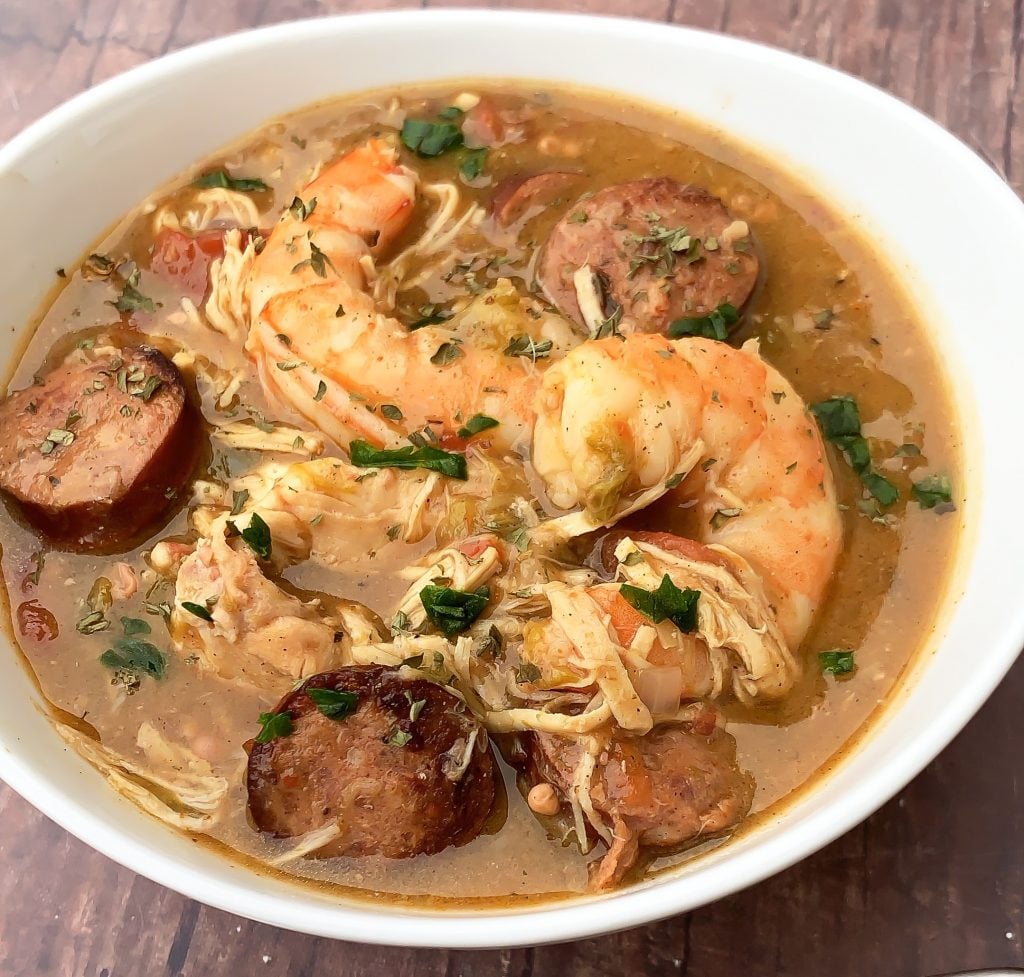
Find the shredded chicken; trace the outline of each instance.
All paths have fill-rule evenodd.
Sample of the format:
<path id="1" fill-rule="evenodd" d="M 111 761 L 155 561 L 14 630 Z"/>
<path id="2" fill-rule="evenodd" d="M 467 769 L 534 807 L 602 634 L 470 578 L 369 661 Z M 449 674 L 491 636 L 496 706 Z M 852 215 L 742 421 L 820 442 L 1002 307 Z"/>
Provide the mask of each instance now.
<path id="1" fill-rule="evenodd" d="M 252 549 L 238 538 L 228 541 L 228 515 L 215 519 L 209 537 L 200 540 L 194 553 L 183 561 L 177 576 L 171 627 L 175 645 L 183 656 L 196 655 L 202 666 L 226 678 L 237 678 L 260 688 L 283 690 L 295 680 L 344 663 L 351 641 L 340 618 L 326 613 L 317 601 L 306 602 L 288 593 L 265 576 Z M 245 522 L 240 516 L 235 523 L 242 529 Z"/>
<path id="2" fill-rule="evenodd" d="M 192 831 L 207 831 L 216 819 L 228 790 L 228 780 L 214 773 L 210 764 L 183 745 L 166 740 L 149 722 L 143 722 L 139 729 L 137 742 L 149 761 L 145 765 L 121 755 L 80 731 L 64 724 L 57 724 L 58 733 L 75 749 L 91 762 L 116 790 L 159 819 L 176 827 Z"/>

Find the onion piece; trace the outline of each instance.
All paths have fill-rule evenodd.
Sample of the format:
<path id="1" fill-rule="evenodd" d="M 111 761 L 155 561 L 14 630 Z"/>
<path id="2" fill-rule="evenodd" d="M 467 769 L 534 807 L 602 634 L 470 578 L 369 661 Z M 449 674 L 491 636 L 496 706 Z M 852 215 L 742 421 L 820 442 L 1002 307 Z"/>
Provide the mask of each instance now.
<path id="1" fill-rule="evenodd" d="M 673 716 L 677 713 L 683 689 L 683 677 L 679 666 L 652 666 L 638 672 L 634 684 L 637 694 L 647 707 L 653 716 Z"/>

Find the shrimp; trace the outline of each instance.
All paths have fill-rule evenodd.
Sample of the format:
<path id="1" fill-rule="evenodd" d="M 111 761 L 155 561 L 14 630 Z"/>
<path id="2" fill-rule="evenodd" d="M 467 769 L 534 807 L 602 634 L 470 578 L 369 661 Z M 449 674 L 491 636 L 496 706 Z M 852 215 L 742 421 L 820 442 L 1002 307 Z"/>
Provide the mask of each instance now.
<path id="1" fill-rule="evenodd" d="M 551 520 L 551 527 L 573 535 L 606 525 L 670 492 L 694 512 L 699 526 L 696 541 L 736 555 L 759 575 L 788 648 L 799 646 L 829 583 L 841 546 L 842 531 L 833 481 L 818 428 L 791 384 L 761 358 L 753 341 L 738 350 L 724 343 L 694 338 L 672 341 L 654 334 L 589 341 L 546 372 L 538 398 L 532 464 L 546 484 L 550 501 L 562 509 L 581 505 L 581 511 Z"/>
<path id="2" fill-rule="evenodd" d="M 537 399 L 537 418 L 533 433 L 533 465 L 546 484 L 549 501 L 562 510 L 583 506 L 577 519 L 556 522 L 573 536 L 605 526 L 646 505 L 667 491 L 665 485 L 686 475 L 702 454 L 701 413 L 708 396 L 695 370 L 658 335 L 633 335 L 628 341 L 612 338 L 584 343 L 546 372 Z"/>
<path id="3" fill-rule="evenodd" d="M 532 404 L 540 380 L 534 357 L 507 354 L 499 341 L 486 342 L 480 333 L 506 338 L 492 320 L 495 296 L 469 304 L 476 313 L 412 331 L 376 306 L 367 280 L 375 274 L 374 261 L 405 228 L 413 210 L 417 181 L 413 172 L 397 162 L 394 146 L 375 138 L 342 157 L 305 188 L 299 203 L 284 214 L 253 266 L 249 284 L 250 326 L 246 349 L 255 360 L 263 387 L 344 447 L 355 436 L 379 446 L 395 445 L 430 422 L 440 424 L 444 433 L 455 435 L 464 418 L 480 412 L 500 421 L 490 439 L 508 447 L 523 437 L 533 419 Z M 507 289 L 498 293 L 498 303 L 515 304 L 511 319 L 522 324 L 519 332 L 541 343 L 546 322 L 527 315 Z"/>

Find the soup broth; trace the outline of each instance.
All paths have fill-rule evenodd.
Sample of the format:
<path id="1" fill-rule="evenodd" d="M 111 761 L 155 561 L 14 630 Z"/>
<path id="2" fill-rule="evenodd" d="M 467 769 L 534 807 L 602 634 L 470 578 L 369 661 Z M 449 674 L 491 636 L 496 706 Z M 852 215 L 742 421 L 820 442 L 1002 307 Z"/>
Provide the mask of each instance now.
<path id="1" fill-rule="evenodd" d="M 772 812 L 833 765 L 880 708 L 932 634 L 960 525 L 955 509 L 961 435 L 938 358 L 888 259 L 857 224 L 786 172 L 715 130 L 609 94 L 516 83 L 466 82 L 348 96 L 272 122 L 156 193 L 124 218 L 62 282 L 12 373 L 10 391 L 27 388 L 75 354 L 148 343 L 175 362 L 198 418 L 193 444 L 198 458 L 182 484 L 167 488 L 167 512 L 122 542 L 70 545 L 45 533 L 14 503 L 2 511 L 3 569 L 18 644 L 58 722 L 78 729 L 76 744 L 100 767 L 165 798 L 182 772 L 196 774 L 198 793 L 223 785 L 208 810 L 171 796 L 180 825 L 254 865 L 351 895 L 435 904 L 551 898 L 584 891 L 606 845 L 591 831 L 593 848 L 584 855 L 567 806 L 556 817 L 535 813 L 524 796 L 535 774 L 521 764 L 517 735 L 491 728 L 497 796 L 476 836 L 429 854 L 295 857 L 296 838 L 258 830 L 248 806 L 247 751 L 288 686 L 267 688 L 212 668 L 192 641 L 173 573 L 154 566 L 154 547 L 170 540 L 186 554 L 210 526 L 194 517 L 198 508 L 246 510 L 236 482 L 259 466 L 347 456 L 348 441 L 339 442 L 262 381 L 253 357 L 209 307 L 211 275 L 230 270 L 223 240 L 228 229 L 240 229 L 239 253 L 254 239 L 269 243 L 281 215 L 310 209 L 309 180 L 335 160 L 377 138 L 397 147 L 401 164 L 416 172 L 419 186 L 409 222 L 376 262 L 375 275 L 411 246 L 387 310 L 408 327 L 441 328 L 464 304 L 508 289 L 555 316 L 537 281 L 542 247 L 605 189 L 658 177 L 705 189 L 748 234 L 760 262 L 756 287 L 727 338 L 735 349 L 750 341 L 807 405 L 854 397 L 871 463 L 855 471 L 851 442 L 836 434 L 827 450 L 843 537 L 831 580 L 795 653 L 795 677 L 783 697 L 714 695 L 719 726 L 736 739 L 737 763 L 755 785 L 746 822 Z M 512 453 L 484 430 L 458 439 L 442 431 L 440 446 L 495 469 L 486 491 L 445 501 L 430 529 L 412 542 L 396 521 L 340 563 L 305 559 L 266 572 L 285 593 L 329 610 L 340 600 L 358 602 L 380 617 L 386 638 L 413 577 L 401 572 L 434 551 L 477 533 L 494 533 L 506 561 L 529 549 L 535 526 L 506 518 L 516 498 L 537 499 L 538 465 Z M 706 516 L 685 494 L 687 480 L 617 522 L 616 530 L 704 539 Z M 671 850 L 643 847 L 625 882 L 685 860 L 707 836 L 699 834 Z M 525 175 L 558 173 L 504 223 L 496 192 Z M 409 119 L 459 132 L 452 147 L 430 156 L 410 149 Z M 592 569 L 601 530 L 575 537 L 559 550 L 561 561 Z M 154 645 L 164 662 L 149 671 L 123 642 L 135 639 Z M 374 418 L 411 414 L 412 388 L 401 404 L 364 403 Z M 879 475 L 899 496 L 889 505 L 873 493 L 864 473 Z M 322 280 L 347 273 L 323 244 Z M 50 454 L 70 450 L 59 431 L 75 433 L 74 419 L 50 434 Z M 705 235 L 695 267 L 727 246 Z M 434 248 L 414 249 L 434 222 L 443 239 Z M 301 377 L 285 356 L 272 380 Z M 300 240 L 295 265 L 319 260 Z M 197 608 L 201 625 L 218 613 L 214 604 Z M 519 663 L 519 684 L 543 681 Z M 163 750 L 162 777 L 145 774 Z M 166 743 L 191 751 L 168 759 Z M 539 515 L 557 511 L 546 499 Z M 478 411 L 466 402 L 464 422 Z"/>

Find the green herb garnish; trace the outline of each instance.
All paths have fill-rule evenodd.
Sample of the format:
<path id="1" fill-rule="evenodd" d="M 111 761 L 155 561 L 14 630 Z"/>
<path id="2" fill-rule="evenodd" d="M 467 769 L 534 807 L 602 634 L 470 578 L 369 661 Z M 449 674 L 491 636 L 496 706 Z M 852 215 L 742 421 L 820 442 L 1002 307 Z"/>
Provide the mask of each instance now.
<path id="1" fill-rule="evenodd" d="M 682 633 L 690 633 L 697 628 L 697 609 L 700 591 L 687 588 L 682 590 L 675 585 L 666 573 L 656 591 L 650 591 L 624 583 L 620 588 L 620 594 L 633 607 L 656 624 L 668 618 Z"/>
<path id="2" fill-rule="evenodd" d="M 451 149 L 460 147 L 463 143 L 463 136 L 460 128 L 451 122 L 445 121 L 436 123 L 417 119 L 408 119 L 404 122 L 401 132 L 401 141 L 406 147 L 422 157 L 436 157 Z"/>
<path id="3" fill-rule="evenodd" d="M 181 607 L 195 616 L 207 622 L 213 622 L 213 616 L 209 609 L 203 605 L 194 602 L 186 601 L 181 601 Z"/>
<path id="4" fill-rule="evenodd" d="M 412 331 L 428 326 L 441 324 L 453 317 L 452 313 L 433 304 L 423 305 L 419 310 L 420 317 L 409 324 L 407 328 Z"/>
<path id="5" fill-rule="evenodd" d="M 163 678 L 166 668 L 166 656 L 150 642 L 138 637 L 125 637 L 116 639 L 113 643 L 114 647 L 105 651 L 100 658 L 101 663 L 110 669 L 129 671 L 139 674 L 146 673 L 157 679 Z"/>
<path id="6" fill-rule="evenodd" d="M 466 459 L 463 454 L 442 450 L 431 445 L 409 446 L 397 449 L 378 449 L 364 441 L 352 441 L 349 450 L 351 463 L 358 467 L 375 468 L 424 469 L 438 472 L 444 475 L 461 480 L 466 480 L 468 476 Z"/>
<path id="7" fill-rule="evenodd" d="M 928 477 L 912 485 L 912 494 L 920 506 L 925 509 L 932 509 L 938 507 L 949 507 L 953 506 L 952 497 L 952 488 L 949 476 L 937 474 Z"/>
<path id="8" fill-rule="evenodd" d="M 306 694 L 314 703 L 320 713 L 329 718 L 337 720 L 343 719 L 355 712 L 358 706 L 358 694 L 351 691 L 326 688 L 306 688 Z"/>
<path id="9" fill-rule="evenodd" d="M 298 221 L 305 221 L 315 210 L 317 203 L 317 197 L 312 197 L 307 204 L 297 196 L 296 195 L 288 209 L 294 218 Z"/>
<path id="10" fill-rule="evenodd" d="M 258 178 L 233 178 L 223 168 L 202 174 L 193 181 L 192 187 L 200 189 L 220 188 L 243 192 L 256 192 L 265 191 L 269 189 L 265 182 Z"/>
<path id="11" fill-rule="evenodd" d="M 460 165 L 459 172 L 463 179 L 468 182 L 475 180 L 481 175 L 484 167 L 488 151 L 486 148 L 471 149 L 467 151 Z"/>
<path id="12" fill-rule="evenodd" d="M 839 396 L 811 405 L 810 409 L 817 419 L 824 437 L 843 451 L 849 463 L 869 493 L 882 506 L 890 506 L 898 500 L 899 492 L 893 483 L 873 470 L 868 443 L 861 433 L 861 421 L 857 404 L 852 396 Z"/>
<path id="13" fill-rule="evenodd" d="M 525 356 L 535 360 L 545 357 L 550 353 L 553 347 L 553 342 L 549 340 L 534 341 L 529 335 L 522 334 L 512 337 L 504 350 L 504 356 Z"/>
<path id="14" fill-rule="evenodd" d="M 412 735 L 406 731 L 401 729 L 396 729 L 384 740 L 387 744 L 399 747 L 405 747 L 412 739 Z"/>
<path id="15" fill-rule="evenodd" d="M 96 610 L 86 615 L 76 623 L 76 630 L 83 634 L 92 634 L 101 631 L 107 630 L 110 626 L 110 622 L 106 619 L 102 610 Z"/>
<path id="16" fill-rule="evenodd" d="M 126 636 L 132 636 L 142 634 L 150 634 L 152 629 L 145 620 L 123 616 L 120 619 L 123 631 Z"/>
<path id="17" fill-rule="evenodd" d="M 740 320 L 740 314 L 731 303 L 721 303 L 710 313 L 704 316 L 679 318 L 670 323 L 667 334 L 671 338 L 694 336 L 722 341 L 728 338 L 730 328 Z"/>
<path id="18" fill-rule="evenodd" d="M 446 586 L 427 585 L 420 592 L 421 601 L 428 617 L 447 637 L 464 631 L 477 619 L 487 605 L 490 596 L 489 587 L 482 587 L 473 592 L 460 591 Z"/>
<path id="19" fill-rule="evenodd" d="M 430 358 L 430 362 L 437 366 L 445 366 L 449 365 L 464 355 L 462 350 L 456 342 L 445 342 L 441 344 L 436 351 Z"/>
<path id="20" fill-rule="evenodd" d="M 476 414 L 467 420 L 465 425 L 457 430 L 458 437 L 465 439 L 472 437 L 481 432 L 498 426 L 500 422 L 496 418 L 481 414 Z"/>
<path id="21" fill-rule="evenodd" d="M 819 652 L 819 661 L 822 672 L 839 676 L 852 674 L 856 668 L 853 651 L 837 649 Z"/>
<path id="22" fill-rule="evenodd" d="M 327 268 L 331 269 L 335 275 L 339 274 L 330 257 L 317 246 L 314 242 L 310 239 L 310 257 L 297 263 L 291 270 L 293 274 L 308 266 L 320 278 L 327 278 Z"/>
<path id="23" fill-rule="evenodd" d="M 277 738 L 290 736 L 295 728 L 290 712 L 285 711 L 280 713 L 270 712 L 261 713 L 258 718 L 261 728 L 255 739 L 256 743 L 265 744 Z"/>
<path id="24" fill-rule="evenodd" d="M 272 539 L 269 527 L 257 512 L 253 512 L 249 524 L 240 531 L 241 538 L 259 558 L 266 560 L 270 558 L 272 550 Z M 235 528 L 233 524 L 229 523 L 230 527 Z"/>
<path id="25" fill-rule="evenodd" d="M 151 313 L 155 312 L 156 306 L 153 300 L 139 291 L 137 287 L 138 281 L 138 272 L 136 271 L 124 284 L 121 292 L 116 300 L 109 303 L 120 313 L 140 311 Z"/>

